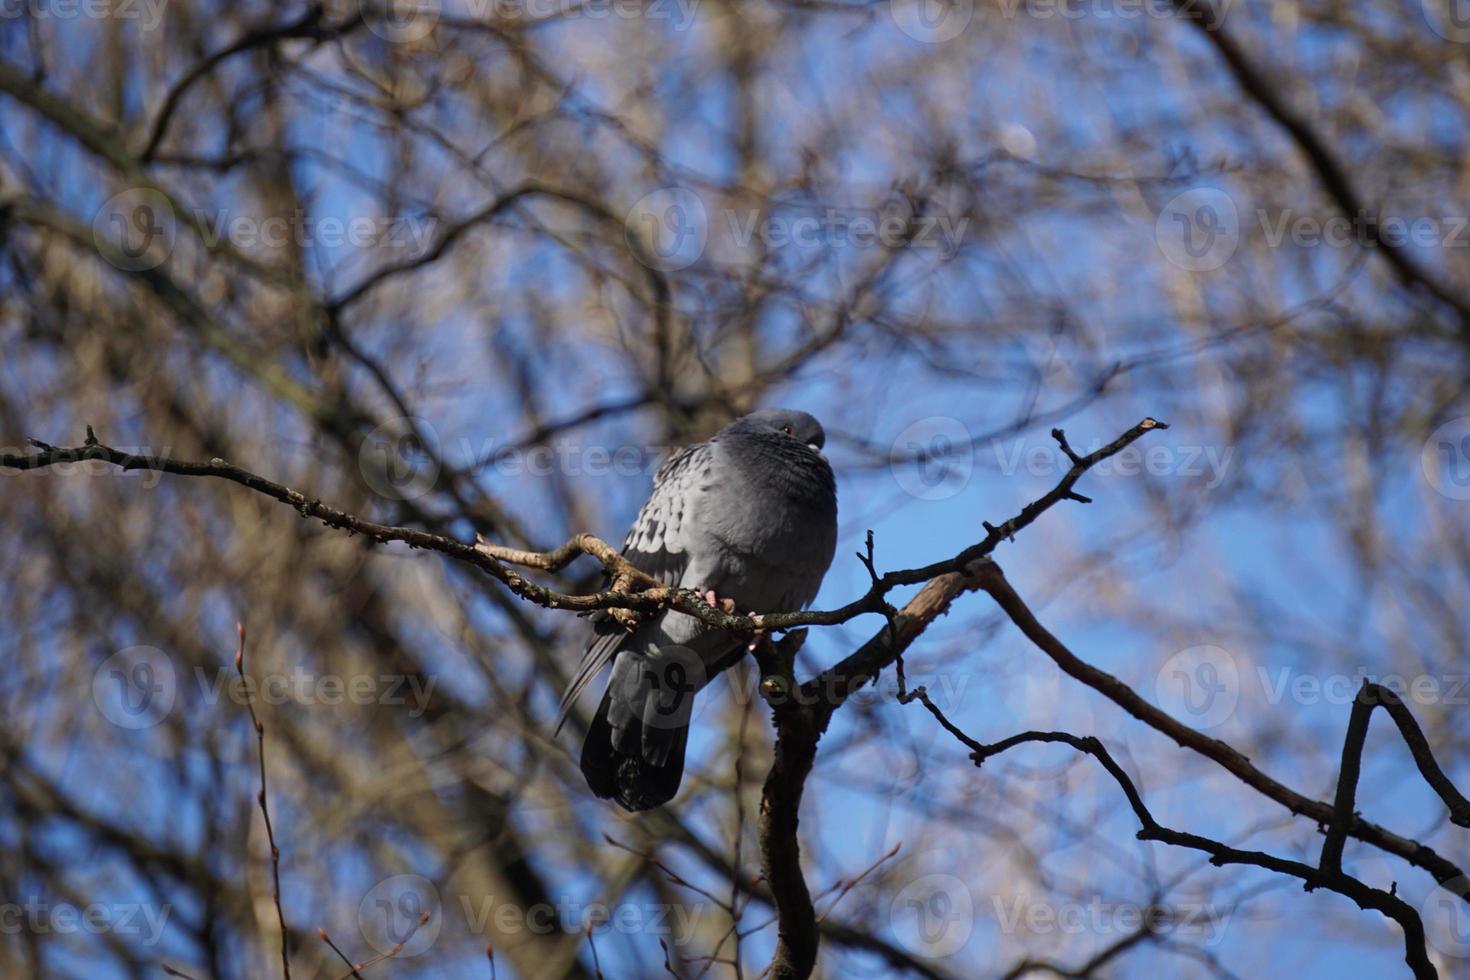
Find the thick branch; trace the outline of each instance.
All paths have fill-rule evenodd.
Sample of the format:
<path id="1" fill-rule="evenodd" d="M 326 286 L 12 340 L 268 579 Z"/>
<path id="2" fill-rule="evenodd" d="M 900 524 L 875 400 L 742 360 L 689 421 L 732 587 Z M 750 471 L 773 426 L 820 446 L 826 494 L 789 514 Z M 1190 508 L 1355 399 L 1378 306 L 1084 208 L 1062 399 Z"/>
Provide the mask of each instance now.
<path id="1" fill-rule="evenodd" d="M 778 912 L 778 947 L 772 970 L 778 978 L 808 977 L 815 967 L 818 939 L 815 911 L 800 868 L 797 832 L 801 796 L 822 735 L 832 715 L 847 697 L 896 659 L 960 595 L 981 586 L 978 572 L 989 564 L 989 553 L 1065 498 L 1088 502 L 1072 488 L 1089 468 L 1123 450 L 1148 431 L 1167 426 L 1149 417 L 1094 453 L 1078 457 L 1059 429 L 1052 432 L 1073 465 L 1055 487 L 997 527 L 985 522 L 986 537 L 951 558 L 922 568 L 877 574 L 867 556 L 871 582 L 867 595 L 835 611 L 766 614 L 758 618 L 725 614 L 691 591 L 663 586 L 632 566 L 608 544 L 588 534 L 577 535 L 552 552 L 528 552 L 481 542 L 471 545 L 425 531 L 376 523 L 325 504 L 217 458 L 204 463 L 130 454 L 98 444 L 89 429 L 87 445 L 70 450 L 40 444 L 37 454 L 0 454 L 0 468 L 31 470 L 67 463 L 99 461 L 123 468 L 227 479 L 294 507 L 301 515 L 379 542 L 399 540 L 413 547 L 436 551 L 485 570 L 520 597 L 550 608 L 632 610 L 679 609 L 714 627 L 740 632 L 787 630 L 797 626 L 839 624 L 867 612 L 884 613 L 888 623 L 879 634 L 833 668 L 798 687 L 791 666 L 801 633 L 791 634 L 777 647 L 762 643 L 763 692 L 772 706 L 777 735 L 774 762 L 764 787 L 758 828 L 765 871 Z M 613 579 L 613 589 L 588 596 L 567 596 L 531 582 L 508 567 L 512 564 L 550 571 L 560 570 L 581 554 L 594 555 Z M 899 612 L 894 614 L 885 597 L 893 588 L 922 582 L 926 586 Z"/>
<path id="2" fill-rule="evenodd" d="M 770 887 L 778 914 L 778 941 L 770 972 L 774 980 L 803 980 L 811 974 L 816 964 L 819 937 L 815 909 L 801 869 L 798 831 L 800 805 L 806 780 L 814 764 L 820 734 L 807 711 L 774 712 L 777 732 L 772 765 L 763 788 L 757 828 L 761 848 L 763 873 Z"/>
<path id="3" fill-rule="evenodd" d="M 581 611 L 620 609 L 650 611 L 672 607 L 719 628 L 752 634 L 758 626 L 749 616 L 732 616 L 709 605 L 694 591 L 661 586 L 630 592 L 610 590 L 587 595 L 567 595 L 531 582 L 494 555 L 498 553 L 525 557 L 529 554 L 482 544 L 471 544 L 419 529 L 378 523 L 330 506 L 315 498 L 217 458 L 204 462 L 129 453 L 92 441 L 80 448 L 60 448 L 36 442 L 41 451 L 29 454 L 0 453 L 0 476 L 7 470 L 29 471 L 70 464 L 106 463 L 127 471 L 141 470 L 193 477 L 213 477 L 233 482 L 293 507 L 305 518 L 321 520 L 324 525 L 364 536 L 379 544 L 397 540 L 415 548 L 434 551 L 484 570 L 519 597 L 545 607 Z M 589 535 L 582 535 L 558 551 L 572 548 L 605 557 L 605 567 L 615 577 L 631 568 L 608 545 Z M 639 573 L 639 582 L 652 582 Z M 576 545 L 580 539 L 588 548 Z"/>
<path id="4" fill-rule="evenodd" d="M 812 625 L 838 625 L 867 612 L 887 612 L 886 593 L 900 586 L 927 582 L 928 602 L 908 607 L 924 611 L 920 620 L 907 624 L 909 642 L 963 590 L 963 583 L 945 574 L 964 571 L 1060 500 L 1079 498 L 1072 488 L 1087 468 L 1120 451 L 1149 430 L 1167 426 L 1147 418 L 1112 443 L 1077 461 L 1054 489 L 996 528 L 987 523 L 987 536 L 950 559 L 921 568 L 890 572 L 875 579 L 865 596 L 833 611 L 776 612 L 757 617 L 727 613 L 708 604 L 696 592 L 662 585 L 635 569 L 613 548 L 590 534 L 578 535 L 554 551 L 541 553 L 522 551 L 480 542 L 472 545 L 423 530 L 379 523 L 332 507 L 312 497 L 217 458 L 204 462 L 130 453 L 100 444 L 90 435 L 83 447 L 63 448 L 32 441 L 41 451 L 29 454 L 0 453 L 0 470 L 37 470 L 58 465 L 94 462 L 115 465 L 126 471 L 141 470 L 199 477 L 214 477 L 234 482 L 293 507 L 304 517 L 318 519 L 331 527 L 362 534 L 377 542 L 400 541 L 414 548 L 435 551 L 484 570 L 520 597 L 544 607 L 580 611 L 615 609 L 650 611 L 669 607 L 693 616 L 711 627 L 747 634 Z M 597 557 L 613 579 L 613 589 L 589 595 L 571 596 L 533 583 L 507 566 L 512 564 L 555 571 L 583 553 Z M 846 671 L 838 703 L 902 651 L 886 656 L 871 643 L 862 647 L 863 662 Z M 854 661 L 851 657 L 810 684 L 830 682 L 832 674 Z"/>
<path id="5" fill-rule="evenodd" d="M 1152 429 L 1167 426 L 1147 418 L 1114 441 L 1085 457 L 1074 454 L 1060 429 L 1052 433 L 1074 464 L 1054 488 L 998 527 L 986 523 L 987 537 L 950 559 L 923 568 L 877 575 L 870 550 L 864 561 L 873 582 L 866 596 L 831 614 L 808 614 L 814 622 L 839 621 L 865 611 L 883 611 L 888 621 L 878 634 L 834 667 L 798 687 L 791 668 L 795 649 L 801 641 L 794 633 L 789 650 L 764 646 L 758 651 L 763 675 L 761 691 L 772 707 L 777 736 L 773 764 L 764 787 L 758 831 L 763 863 L 778 910 L 778 943 L 770 973 L 781 980 L 802 980 L 815 968 L 818 945 L 815 912 L 799 864 L 798 815 L 804 783 L 813 766 L 818 744 L 834 712 L 854 692 L 898 657 L 960 595 L 980 586 L 979 570 L 991 565 L 988 555 L 1001 542 L 1036 520 L 1043 512 L 1062 499 L 1087 500 L 1072 489 L 1085 472 L 1100 461 L 1114 455 Z M 893 587 L 928 580 L 922 590 L 900 611 L 894 614 L 884 598 Z M 788 616 L 762 616 L 767 629 L 788 621 Z"/>

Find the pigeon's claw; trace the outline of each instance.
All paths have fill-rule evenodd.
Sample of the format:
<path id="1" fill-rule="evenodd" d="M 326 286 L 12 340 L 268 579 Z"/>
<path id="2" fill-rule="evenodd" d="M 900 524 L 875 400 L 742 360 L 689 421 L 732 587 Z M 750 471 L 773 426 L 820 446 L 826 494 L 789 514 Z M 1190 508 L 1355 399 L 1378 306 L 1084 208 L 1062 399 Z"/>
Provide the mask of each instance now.
<path id="1" fill-rule="evenodd" d="M 753 652 L 757 646 L 764 633 L 762 615 L 758 613 L 749 614 L 757 626 L 752 639 L 747 648 L 747 652 Z"/>
<path id="2" fill-rule="evenodd" d="M 735 610 L 735 601 L 731 598 L 719 599 L 714 589 L 708 589 L 702 594 L 702 598 L 711 606 L 715 608 L 720 609 L 728 614 L 734 614 Z"/>
<path id="3" fill-rule="evenodd" d="M 736 603 L 733 598 L 720 599 L 714 589 L 707 589 L 701 594 L 703 599 L 711 606 L 720 609 L 731 616 L 737 613 Z M 761 615 L 756 613 L 752 612 L 748 614 L 756 623 L 757 628 L 747 650 L 753 651 L 763 633 Z"/>

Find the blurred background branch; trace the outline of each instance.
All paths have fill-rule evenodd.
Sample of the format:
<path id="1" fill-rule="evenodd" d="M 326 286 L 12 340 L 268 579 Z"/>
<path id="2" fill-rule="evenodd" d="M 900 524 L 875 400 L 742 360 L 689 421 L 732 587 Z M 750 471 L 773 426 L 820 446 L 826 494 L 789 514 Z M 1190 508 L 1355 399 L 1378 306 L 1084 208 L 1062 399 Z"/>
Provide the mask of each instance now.
<path id="1" fill-rule="evenodd" d="M 884 568 L 916 570 L 988 538 L 984 520 L 1043 497 L 1083 457 L 1150 412 L 1172 425 L 1089 472 L 1089 508 L 1058 508 L 1021 536 L 983 602 L 956 590 L 903 652 L 903 674 L 960 730 L 989 745 L 1023 730 L 1099 739 L 1159 821 L 1230 848 L 1314 867 L 1331 826 L 1344 875 L 1415 910 L 1441 976 L 1465 965 L 1463 836 L 1395 725 L 1365 730 L 1350 833 L 1334 803 L 1345 733 L 1366 680 L 1402 700 L 1449 785 L 1465 786 L 1470 476 L 1466 27 L 1449 2 L 1131 4 L 1118 0 L 732 4 L 718 0 L 276 4 L 29 0 L 0 9 L 0 454 L 35 456 L 24 440 L 95 430 L 123 457 L 234 461 L 362 521 L 463 544 L 467 561 L 321 526 L 260 495 L 78 460 L 0 476 L 0 973 L 7 977 L 274 976 L 285 941 L 295 975 L 337 977 L 345 967 L 314 929 L 383 976 L 486 977 L 488 943 L 500 977 L 756 976 L 775 955 L 779 932 L 757 842 L 763 781 L 773 762 L 755 664 L 731 670 L 696 718 L 685 787 L 674 806 L 634 822 L 595 804 L 550 720 L 587 624 L 514 597 L 472 542 L 543 553 L 584 532 L 615 542 L 665 453 L 756 405 L 788 404 L 821 417 L 840 485 L 843 556 L 873 529 Z M 1035 744 L 971 770 L 966 750 L 927 712 L 902 708 L 896 669 L 845 693 L 801 789 L 801 869 L 810 892 L 842 899 L 819 923 L 818 976 L 1404 974 L 1403 930 L 1323 888 L 1305 896 L 1275 871 L 1147 840 L 1115 778 L 1066 744 Z M 790 676 L 817 679 L 890 629 L 888 610 L 939 597 L 927 576 L 901 582 L 849 620 L 811 631 Z M 282 876 L 278 922 L 249 721 L 230 651 L 240 610 L 250 611 L 254 705 L 271 738 L 266 763 Z M 813 609 L 835 611 L 874 587 L 863 561 L 839 557 Z M 597 594 L 601 568 L 584 561 L 535 573 L 536 586 L 565 596 Z"/>

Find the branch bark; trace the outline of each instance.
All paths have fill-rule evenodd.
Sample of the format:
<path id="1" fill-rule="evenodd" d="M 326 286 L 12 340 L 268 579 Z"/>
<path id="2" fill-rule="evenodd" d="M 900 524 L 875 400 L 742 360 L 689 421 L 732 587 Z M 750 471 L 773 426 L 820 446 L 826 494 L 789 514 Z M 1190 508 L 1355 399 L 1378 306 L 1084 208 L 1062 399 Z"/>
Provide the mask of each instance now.
<path id="1" fill-rule="evenodd" d="M 1470 803 L 1450 782 L 1434 758 L 1428 742 L 1409 709 L 1391 689 L 1365 680 L 1353 704 L 1345 739 L 1331 822 L 1329 822 L 1319 863 L 1324 872 L 1340 872 L 1345 842 L 1356 818 L 1355 800 L 1361 767 L 1361 759 L 1371 716 L 1375 708 L 1384 706 L 1396 723 L 1422 775 L 1449 808 L 1451 822 L 1462 827 L 1470 827 Z"/>
<path id="2" fill-rule="evenodd" d="M 1147 701 L 1116 677 L 1082 660 L 1040 624 L 1022 598 L 1015 592 L 999 567 L 992 564 L 983 569 L 982 587 L 1026 636 L 1068 674 L 1112 700 L 1130 714 L 1184 746 L 1214 761 L 1253 789 L 1286 807 L 1294 815 L 1307 816 L 1325 827 L 1333 822 L 1335 810 L 1330 804 L 1306 796 L 1282 784 L 1253 765 L 1248 758 L 1227 743 L 1189 727 Z M 1429 872 L 1441 885 L 1465 874 L 1461 869 L 1428 846 L 1356 816 L 1348 827 L 1350 836 L 1395 855 Z"/>
<path id="3" fill-rule="evenodd" d="M 1365 205 L 1337 154 L 1311 124 L 1293 109 L 1282 94 L 1282 84 L 1265 77 L 1244 51 L 1223 28 L 1224 13 L 1207 0 L 1202 11 L 1198 0 L 1173 0 L 1183 19 L 1194 24 L 1218 52 L 1242 90 L 1280 126 L 1306 158 L 1328 195 L 1346 217 L 1356 222 L 1360 218 L 1367 245 L 1377 247 L 1405 285 L 1416 285 L 1456 312 L 1463 337 L 1470 337 L 1470 300 L 1455 291 L 1422 266 L 1400 243 L 1385 240 L 1380 233 L 1377 213 Z"/>
<path id="4" fill-rule="evenodd" d="M 1248 864 L 1301 879 L 1308 891 L 1321 887 L 1348 897 L 1361 908 L 1379 911 L 1399 924 L 1404 933 L 1405 959 L 1417 980 L 1432 980 L 1439 976 L 1428 956 L 1422 921 L 1414 908 L 1395 894 L 1371 887 L 1339 871 L 1331 872 L 1262 852 L 1239 849 L 1206 837 L 1165 827 L 1155 820 L 1130 777 L 1096 737 L 1080 737 L 1064 732 L 1026 732 L 986 747 L 967 739 L 974 748 L 972 756 L 978 768 L 984 760 L 1018 745 L 1030 742 L 1064 743 L 1095 758 L 1119 784 L 1141 826 L 1137 839 L 1155 841 L 1199 850 L 1210 855 L 1210 863 L 1219 866 L 1230 864 Z"/>
<path id="5" fill-rule="evenodd" d="M 381 542 L 395 541 L 440 553 L 483 570 L 520 598 L 548 608 L 646 612 L 668 607 L 693 615 L 711 627 L 746 633 L 841 623 L 865 613 L 882 612 L 888 621 L 878 633 L 835 666 L 799 685 L 791 667 L 805 631 L 790 632 L 779 644 L 761 643 L 762 693 L 772 708 L 776 737 L 774 762 L 764 784 L 758 830 L 765 873 L 778 914 L 778 945 L 772 973 L 779 978 L 805 978 L 815 969 L 819 933 L 810 894 L 801 872 L 798 834 L 800 801 L 821 738 L 832 717 L 851 694 L 899 659 L 908 646 L 963 593 L 984 589 L 1027 637 L 1069 674 L 1103 694 L 1142 721 L 1221 765 L 1260 793 L 1330 828 L 1322 867 L 1305 876 L 1296 863 L 1234 849 L 1146 822 L 1141 836 L 1208 851 L 1217 863 L 1255 863 L 1302 878 L 1311 887 L 1326 886 L 1403 921 L 1407 934 L 1418 920 L 1405 921 L 1400 907 L 1360 883 L 1344 884 L 1337 867 L 1343 840 L 1349 835 L 1426 869 L 1442 884 L 1463 874 L 1458 867 L 1419 842 L 1398 835 L 1351 813 L 1357 760 L 1371 707 L 1381 702 L 1395 720 L 1426 779 L 1448 804 L 1453 822 L 1470 827 L 1470 803 L 1449 784 L 1411 713 L 1390 691 L 1373 690 L 1374 704 L 1354 706 L 1336 806 L 1310 799 L 1264 774 L 1232 746 L 1188 727 L 1152 705 L 1117 678 L 1081 660 L 1038 623 L 989 554 L 1060 500 L 1088 501 L 1073 488 L 1087 470 L 1163 424 L 1147 418 L 1109 444 L 1083 457 L 1072 451 L 1060 429 L 1052 432 L 1073 465 L 1053 489 L 998 527 L 985 523 L 986 537 L 948 559 L 924 567 L 878 574 L 866 556 L 872 582 L 866 595 L 833 611 L 773 613 L 759 617 L 726 614 L 693 592 L 661 585 L 632 566 L 610 545 L 590 534 L 576 535 L 552 552 L 529 552 L 478 541 L 471 544 L 426 531 L 378 523 L 344 511 L 220 459 L 198 462 L 132 454 L 100 444 L 90 430 L 84 447 L 60 448 L 32 440 L 38 452 L 0 454 L 0 470 L 31 471 L 71 463 L 99 462 L 121 468 L 225 479 L 287 504 L 307 518 Z M 588 595 L 566 595 L 527 580 L 511 565 L 557 571 L 585 553 L 597 559 L 612 579 L 612 589 Z M 894 611 L 885 598 L 893 588 L 921 582 L 925 585 L 902 610 Z"/>

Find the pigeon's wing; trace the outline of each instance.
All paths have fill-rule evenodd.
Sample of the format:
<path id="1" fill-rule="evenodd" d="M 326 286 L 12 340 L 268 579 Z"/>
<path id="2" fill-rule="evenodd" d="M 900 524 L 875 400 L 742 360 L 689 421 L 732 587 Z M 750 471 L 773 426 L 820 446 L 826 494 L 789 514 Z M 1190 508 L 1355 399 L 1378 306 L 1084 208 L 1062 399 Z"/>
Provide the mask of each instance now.
<path id="1" fill-rule="evenodd" d="M 710 445 L 699 443 L 681 450 L 664 463 L 656 474 L 653 490 L 626 536 L 622 553 L 636 568 L 667 584 L 678 584 L 689 565 L 693 508 L 700 482 L 706 478 L 711 464 Z M 577 698 L 630 634 L 606 612 L 593 616 L 594 634 L 561 701 L 556 728 L 559 731 Z"/>
<path id="2" fill-rule="evenodd" d="M 706 479 L 713 461 L 709 443 L 698 443 L 681 450 L 662 465 L 656 476 L 652 493 L 643 506 L 624 540 L 623 553 L 635 567 L 667 584 L 677 584 L 689 565 L 693 509 L 701 482 Z"/>

